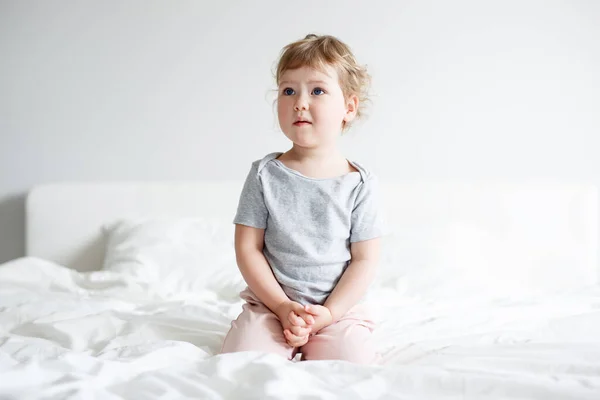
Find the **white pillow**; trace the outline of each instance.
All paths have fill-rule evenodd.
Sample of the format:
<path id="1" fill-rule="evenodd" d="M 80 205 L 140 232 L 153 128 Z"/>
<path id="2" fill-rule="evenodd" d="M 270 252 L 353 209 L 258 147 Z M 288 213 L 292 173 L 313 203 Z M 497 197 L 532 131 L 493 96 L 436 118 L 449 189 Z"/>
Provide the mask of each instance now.
<path id="1" fill-rule="evenodd" d="M 596 190 L 587 186 L 562 184 L 455 184 L 408 186 L 404 190 L 399 189 L 386 197 L 388 221 L 392 234 L 384 239 L 379 282 L 382 286 L 418 296 L 439 297 L 471 293 L 477 295 L 509 296 L 515 294 L 535 294 L 571 290 L 598 282 L 597 251 L 598 247 Z"/>
<path id="2" fill-rule="evenodd" d="M 148 218 L 144 219 L 123 219 L 107 224 L 103 228 L 107 244 L 103 269 L 127 274 L 146 284 L 157 293 L 166 296 L 172 296 L 187 293 L 198 293 L 204 290 L 219 291 L 232 290 L 236 295 L 243 287 L 243 281 L 235 260 L 234 241 L 234 224 L 229 220 L 214 218 Z"/>
<path id="3" fill-rule="evenodd" d="M 418 227 L 401 227 L 383 239 L 381 263 L 376 284 L 384 289 L 391 289 L 398 295 L 435 298 L 460 296 L 507 297 L 518 295 L 538 295 L 572 290 L 595 283 L 594 258 L 590 259 L 585 244 L 580 243 L 566 230 L 557 229 L 547 233 L 545 238 L 505 226 L 503 230 L 494 230 L 480 223 L 457 220 L 450 222 Z"/>

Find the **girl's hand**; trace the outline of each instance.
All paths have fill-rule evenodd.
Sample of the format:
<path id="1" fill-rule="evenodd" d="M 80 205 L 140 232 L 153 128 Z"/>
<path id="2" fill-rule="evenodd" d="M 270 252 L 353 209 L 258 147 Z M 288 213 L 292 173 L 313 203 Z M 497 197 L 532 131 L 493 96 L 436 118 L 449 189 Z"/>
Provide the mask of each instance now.
<path id="1" fill-rule="evenodd" d="M 332 324 L 333 320 L 332 314 L 328 308 L 320 305 L 306 305 L 304 308 L 305 312 L 313 316 L 314 316 L 314 322 L 311 326 L 311 333 L 315 334 L 322 329 Z"/>
<path id="2" fill-rule="evenodd" d="M 274 310 L 282 326 L 284 335 L 288 344 L 293 347 L 299 347 L 307 343 L 311 330 L 311 326 L 314 322 L 314 317 L 307 313 L 301 304 L 291 301 L 286 301 L 282 303 Z"/>
<path id="3" fill-rule="evenodd" d="M 304 345 L 309 341 L 310 333 L 310 329 L 306 330 L 309 333 L 296 335 L 289 329 L 284 329 L 283 332 L 287 342 L 291 347 L 300 347 Z M 291 327 L 293 328 L 297 328 L 299 327 Z M 299 328 L 301 329 L 307 329 L 305 328 Z"/>

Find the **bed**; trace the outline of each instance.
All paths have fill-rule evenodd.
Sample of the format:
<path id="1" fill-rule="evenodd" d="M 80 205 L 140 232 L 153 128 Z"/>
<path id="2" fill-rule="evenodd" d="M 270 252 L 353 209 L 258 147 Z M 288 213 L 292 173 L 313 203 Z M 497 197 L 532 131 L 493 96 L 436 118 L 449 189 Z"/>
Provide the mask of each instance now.
<path id="1" fill-rule="evenodd" d="M 255 352 L 219 355 L 220 346 L 231 322 L 242 309 L 238 294 L 245 286 L 235 264 L 231 222 L 241 187 L 241 182 L 124 182 L 116 183 L 58 183 L 32 188 L 26 203 L 26 256 L 0 265 L 0 399 L 44 398 L 151 399 L 191 398 L 214 399 L 600 399 L 600 289 L 598 285 L 598 199 L 595 185 L 539 182 L 516 183 L 382 183 L 387 228 L 379 272 L 369 298 L 379 311 L 379 328 L 374 332 L 382 357 L 381 365 L 361 366 L 339 361 L 290 362 L 277 356 Z"/>

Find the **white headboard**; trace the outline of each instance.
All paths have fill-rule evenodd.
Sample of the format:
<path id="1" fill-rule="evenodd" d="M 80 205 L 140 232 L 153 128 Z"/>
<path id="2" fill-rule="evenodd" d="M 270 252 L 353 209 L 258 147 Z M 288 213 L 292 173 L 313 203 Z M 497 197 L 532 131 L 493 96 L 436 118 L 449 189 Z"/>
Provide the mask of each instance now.
<path id="1" fill-rule="evenodd" d="M 597 253 L 598 243 L 598 199 L 596 186 L 586 184 L 532 183 L 384 183 L 382 185 L 385 212 L 388 226 L 406 246 L 402 251 L 426 251 L 435 235 L 458 235 L 466 233 L 472 237 L 483 234 L 499 237 L 523 244 L 522 248 L 540 253 L 546 251 L 569 260 L 575 258 L 589 269 L 583 272 L 596 280 L 598 273 Z M 122 217 L 185 217 L 218 216 L 233 219 L 243 182 L 160 182 L 154 183 L 122 182 L 118 183 L 62 183 L 41 185 L 31 190 L 27 199 L 26 212 L 26 255 L 47 259 L 81 271 L 95 270 L 101 268 L 104 252 L 104 243 L 101 233 L 101 225 Z"/>
<path id="2" fill-rule="evenodd" d="M 26 254 L 50 260 L 77 270 L 84 271 L 98 270 L 102 265 L 105 244 L 101 232 L 102 224 L 124 217 L 184 217 L 217 216 L 229 217 L 233 220 L 243 182 L 156 182 L 150 183 L 128 182 L 107 183 L 64 183 L 46 184 L 33 188 L 27 197 L 26 210 Z"/>

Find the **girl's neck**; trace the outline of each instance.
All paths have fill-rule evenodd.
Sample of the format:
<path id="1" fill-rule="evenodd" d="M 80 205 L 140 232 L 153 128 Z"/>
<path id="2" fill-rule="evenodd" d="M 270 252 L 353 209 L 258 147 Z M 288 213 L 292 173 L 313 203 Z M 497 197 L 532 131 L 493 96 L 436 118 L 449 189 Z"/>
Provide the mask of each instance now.
<path id="1" fill-rule="evenodd" d="M 304 148 L 297 146 L 294 144 L 290 150 L 286 154 L 286 158 L 299 163 L 320 164 L 326 163 L 327 164 L 333 161 L 345 160 L 345 159 L 339 150 L 335 145 L 327 147 L 315 148 Z"/>
<path id="2" fill-rule="evenodd" d="M 331 178 L 341 176 L 356 171 L 354 167 L 350 165 L 348 161 L 336 147 L 313 149 L 302 148 L 294 145 L 290 150 L 279 157 L 280 162 L 289 168 L 293 169 L 308 177 L 315 178 Z"/>

